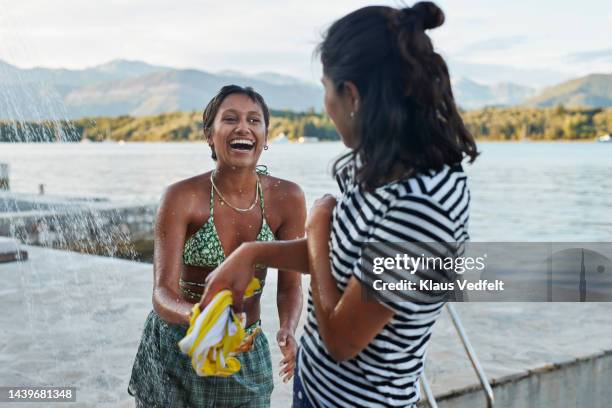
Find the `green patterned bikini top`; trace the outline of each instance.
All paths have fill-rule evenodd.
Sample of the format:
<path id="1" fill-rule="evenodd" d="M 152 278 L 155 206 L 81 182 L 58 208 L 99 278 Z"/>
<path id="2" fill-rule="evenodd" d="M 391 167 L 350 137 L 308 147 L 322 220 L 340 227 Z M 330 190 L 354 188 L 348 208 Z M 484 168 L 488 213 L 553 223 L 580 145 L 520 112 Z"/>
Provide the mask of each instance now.
<path id="1" fill-rule="evenodd" d="M 210 215 L 206 223 L 194 234 L 185 242 L 183 254 L 183 261 L 185 265 L 205 267 L 215 267 L 222 263 L 226 256 L 214 224 L 214 191 L 211 184 L 210 205 Z M 265 214 L 263 190 L 259 187 L 260 203 L 262 214 L 262 223 L 261 228 L 256 238 L 257 241 L 274 241 L 275 237 L 266 220 Z M 262 173 L 259 169 L 257 173 Z"/>
<path id="2" fill-rule="evenodd" d="M 206 223 L 194 234 L 185 242 L 183 254 L 183 262 L 185 265 L 214 268 L 221 264 L 224 260 L 226 256 L 214 224 L 214 190 L 211 184 L 210 205 L 210 215 Z M 261 228 L 256 238 L 257 241 L 274 241 L 275 237 L 266 220 L 265 214 L 263 190 L 258 187 L 260 204 L 262 213 L 262 223 Z M 196 287 L 204 289 L 205 285 L 204 283 L 186 281 L 181 278 L 179 281 L 179 285 L 184 295 L 190 300 L 195 302 L 199 301 L 201 294 L 190 289 Z M 266 281 L 261 278 L 261 289 L 254 294 L 260 294 Z M 268 174 L 263 170 L 257 169 L 257 174 Z"/>

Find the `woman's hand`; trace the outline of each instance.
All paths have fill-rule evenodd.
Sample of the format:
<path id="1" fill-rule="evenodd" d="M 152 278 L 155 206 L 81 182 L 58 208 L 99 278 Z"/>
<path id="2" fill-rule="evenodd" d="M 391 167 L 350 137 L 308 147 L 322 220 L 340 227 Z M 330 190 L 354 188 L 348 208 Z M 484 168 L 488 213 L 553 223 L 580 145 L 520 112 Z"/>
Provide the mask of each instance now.
<path id="1" fill-rule="evenodd" d="M 312 256 L 316 258 L 329 259 L 329 248 L 328 244 L 331 233 L 332 214 L 337 202 L 335 197 L 330 194 L 326 194 L 314 202 L 310 212 L 306 223 L 307 241 L 307 245 Z M 315 274 L 323 270 L 327 270 L 331 273 L 330 268 L 315 268 L 309 267 L 311 275 Z"/>
<path id="2" fill-rule="evenodd" d="M 320 227 L 321 226 L 328 226 L 331 220 L 332 214 L 337 202 L 335 197 L 330 194 L 326 194 L 315 201 L 309 213 L 306 223 L 306 228 L 307 232 Z"/>
<path id="3" fill-rule="evenodd" d="M 232 292 L 233 298 L 233 308 L 236 313 L 242 313 L 244 292 L 254 276 L 255 268 L 251 253 L 248 248 L 248 244 L 243 244 L 226 258 L 224 262 L 208 275 L 205 281 L 206 286 L 200 302 L 200 309 L 203 310 L 216 294 L 223 290 L 228 289 Z"/>
<path id="4" fill-rule="evenodd" d="M 280 363 L 280 375 L 284 383 L 288 382 L 292 378 L 294 374 L 297 351 L 297 343 L 293 333 L 288 329 L 281 328 L 277 334 L 277 342 L 283 355 L 283 358 Z"/>

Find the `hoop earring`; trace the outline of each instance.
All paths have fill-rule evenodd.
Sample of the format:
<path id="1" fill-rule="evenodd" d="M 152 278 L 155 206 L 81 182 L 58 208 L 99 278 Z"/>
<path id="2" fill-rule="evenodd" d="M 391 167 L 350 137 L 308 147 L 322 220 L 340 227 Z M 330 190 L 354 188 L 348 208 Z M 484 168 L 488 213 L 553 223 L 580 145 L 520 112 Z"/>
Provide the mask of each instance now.
<path id="1" fill-rule="evenodd" d="M 264 150 L 268 150 L 269 146 L 268 148 L 268 145 L 265 145 L 264 148 Z"/>

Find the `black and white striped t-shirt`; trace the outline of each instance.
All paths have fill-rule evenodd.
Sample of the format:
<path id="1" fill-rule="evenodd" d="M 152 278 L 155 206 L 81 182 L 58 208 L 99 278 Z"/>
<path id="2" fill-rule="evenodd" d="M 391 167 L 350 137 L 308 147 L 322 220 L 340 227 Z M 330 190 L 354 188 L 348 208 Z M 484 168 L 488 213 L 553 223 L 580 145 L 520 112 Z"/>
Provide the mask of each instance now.
<path id="1" fill-rule="evenodd" d="M 361 280 L 360 265 L 363 244 L 369 241 L 390 242 L 463 242 L 468 240 L 469 193 L 466 177 L 460 164 L 385 185 L 372 192 L 365 192 L 354 180 L 354 169 L 348 164 L 339 174 L 337 179 L 343 194 L 333 213 L 330 254 L 333 276 L 340 290 L 344 291 L 352 275 Z M 394 316 L 372 342 L 354 358 L 338 363 L 329 354 L 319 334 L 311 294 L 309 290 L 307 320 L 304 334 L 300 339 L 299 372 L 308 399 L 316 407 L 412 407 L 419 399 L 419 378 L 422 372 L 426 348 L 435 322 L 444 303 L 428 303 L 381 301 L 384 305 L 395 312 Z"/>

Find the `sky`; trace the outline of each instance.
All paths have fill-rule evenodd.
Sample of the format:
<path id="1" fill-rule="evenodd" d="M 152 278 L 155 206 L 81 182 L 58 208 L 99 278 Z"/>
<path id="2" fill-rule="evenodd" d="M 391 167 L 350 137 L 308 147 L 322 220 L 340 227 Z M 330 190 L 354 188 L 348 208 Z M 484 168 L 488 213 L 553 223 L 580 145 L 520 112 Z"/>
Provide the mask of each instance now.
<path id="1" fill-rule="evenodd" d="M 239 0 L 221 1 L 199 0 L 60 0 L 0 0 L 0 59 L 20 67 L 84 68 L 117 59 L 141 60 L 149 63 L 180 68 L 195 68 L 212 72 L 229 70 L 253 73 L 268 71 L 294 76 L 314 82 L 319 80 L 320 66 L 312 57 L 312 52 L 325 30 L 334 20 L 355 9 L 369 4 L 382 4 L 398 6 L 412 2 L 387 1 L 377 2 L 354 0 Z M 596 72 L 612 72 L 612 0 L 557 1 L 549 0 L 439 0 L 438 4 L 446 13 L 446 22 L 442 27 L 429 31 L 435 46 L 449 61 L 458 63 L 502 65 L 522 69 L 548 70 L 576 76 Z"/>

